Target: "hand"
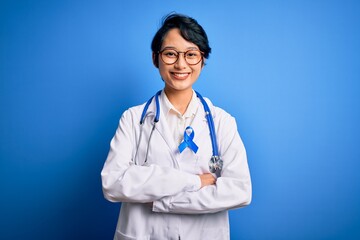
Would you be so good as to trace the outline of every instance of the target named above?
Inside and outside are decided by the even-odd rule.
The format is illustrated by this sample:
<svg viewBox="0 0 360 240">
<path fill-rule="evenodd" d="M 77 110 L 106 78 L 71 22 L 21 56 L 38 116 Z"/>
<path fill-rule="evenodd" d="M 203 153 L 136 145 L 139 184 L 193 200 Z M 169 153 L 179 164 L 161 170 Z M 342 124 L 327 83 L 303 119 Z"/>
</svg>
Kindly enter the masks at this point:
<svg viewBox="0 0 360 240">
<path fill-rule="evenodd" d="M 214 185 L 216 183 L 216 179 L 212 174 L 208 173 L 200 175 L 199 175 L 201 182 L 201 188 L 209 185 Z"/>
</svg>

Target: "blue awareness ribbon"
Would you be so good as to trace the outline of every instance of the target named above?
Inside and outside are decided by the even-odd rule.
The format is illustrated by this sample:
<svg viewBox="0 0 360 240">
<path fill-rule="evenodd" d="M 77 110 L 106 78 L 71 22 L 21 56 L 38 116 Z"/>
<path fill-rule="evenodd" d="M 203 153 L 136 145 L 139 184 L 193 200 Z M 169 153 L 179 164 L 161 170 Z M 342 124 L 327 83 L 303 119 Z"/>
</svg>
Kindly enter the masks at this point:
<svg viewBox="0 0 360 240">
<path fill-rule="evenodd" d="M 184 139 L 180 145 L 179 144 L 178 148 L 180 152 L 180 153 L 187 147 L 188 147 L 195 153 L 197 152 L 198 148 L 198 146 L 193 142 L 194 134 L 194 130 L 189 126 L 185 129 L 184 134 Z M 188 131 L 186 130 L 191 130 L 190 136 L 189 134 L 188 136 Z"/>
</svg>

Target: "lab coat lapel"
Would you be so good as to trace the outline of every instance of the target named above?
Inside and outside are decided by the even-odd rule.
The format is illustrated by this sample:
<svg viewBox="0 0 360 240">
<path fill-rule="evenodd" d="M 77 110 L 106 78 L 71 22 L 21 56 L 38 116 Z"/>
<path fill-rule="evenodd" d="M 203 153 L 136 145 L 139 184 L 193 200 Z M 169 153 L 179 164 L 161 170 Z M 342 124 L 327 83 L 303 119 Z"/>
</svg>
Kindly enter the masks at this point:
<svg viewBox="0 0 360 240">
<path fill-rule="evenodd" d="M 172 154 L 173 155 L 174 155 L 174 151 L 173 151 L 176 147 L 174 140 L 170 132 L 170 130 L 165 117 L 163 116 L 164 117 L 160 117 L 160 119 L 158 123 L 155 125 L 156 129 L 162 137 L 168 146 Z M 163 113 L 162 111 L 161 114 Z"/>
<path fill-rule="evenodd" d="M 203 109 L 202 104 L 200 103 L 192 123 L 191 126 L 193 128 L 194 132 L 194 142 L 198 145 L 200 144 L 201 138 L 200 138 L 202 131 L 207 130 L 207 122 L 205 117 L 205 113 Z"/>
<path fill-rule="evenodd" d="M 159 133 L 160 135 L 161 136 L 171 152 L 173 155 L 173 150 L 175 146 L 175 143 L 173 139 L 172 138 L 168 125 L 164 116 L 163 115 L 163 111 L 160 110 L 160 112 L 159 121 L 156 123 L 155 128 Z M 149 107 L 147 116 L 150 117 L 152 122 L 155 117 L 156 111 L 156 107 L 154 103 L 152 103 Z M 161 105 L 160 108 L 161 110 Z"/>
</svg>

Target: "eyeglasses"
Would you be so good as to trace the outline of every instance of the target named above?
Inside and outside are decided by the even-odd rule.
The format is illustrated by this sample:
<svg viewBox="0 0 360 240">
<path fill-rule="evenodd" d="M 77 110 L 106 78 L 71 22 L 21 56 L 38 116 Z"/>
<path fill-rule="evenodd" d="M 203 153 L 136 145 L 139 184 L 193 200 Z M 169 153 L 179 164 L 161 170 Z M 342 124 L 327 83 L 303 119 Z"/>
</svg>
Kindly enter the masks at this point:
<svg viewBox="0 0 360 240">
<path fill-rule="evenodd" d="M 198 50 L 190 50 L 183 52 L 177 51 L 173 49 L 165 49 L 161 51 L 159 51 L 159 53 L 160 57 L 164 63 L 170 65 L 176 63 L 178 60 L 181 52 L 182 53 L 184 54 L 184 58 L 187 64 L 191 65 L 195 65 L 199 63 L 202 59 L 203 57 L 203 53 Z"/>
</svg>

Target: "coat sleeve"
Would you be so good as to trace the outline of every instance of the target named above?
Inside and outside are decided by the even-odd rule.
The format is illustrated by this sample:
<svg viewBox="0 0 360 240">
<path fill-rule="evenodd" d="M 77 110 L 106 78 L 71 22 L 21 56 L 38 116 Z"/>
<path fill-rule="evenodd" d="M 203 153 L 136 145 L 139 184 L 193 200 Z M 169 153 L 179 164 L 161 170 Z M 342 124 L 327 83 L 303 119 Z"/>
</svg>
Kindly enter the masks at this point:
<svg viewBox="0 0 360 240">
<path fill-rule="evenodd" d="M 135 119 L 138 119 L 134 110 L 131 109 L 124 112 L 119 122 L 119 125 L 110 145 L 110 149 L 108 156 L 101 172 L 102 185 L 104 196 L 107 200 L 114 202 L 134 202 L 145 203 L 154 201 L 167 196 L 172 196 L 184 191 L 194 191 L 199 189 L 201 185 L 199 176 L 180 171 L 173 168 L 155 165 L 145 166 L 138 166 L 133 163 L 132 158 L 136 148 Z"/>
<path fill-rule="evenodd" d="M 235 119 L 229 115 L 224 116 L 217 125 L 217 132 L 219 147 L 219 151 L 224 164 L 220 177 L 217 178 L 216 185 L 207 186 L 202 188 L 198 191 L 190 192 L 181 192 L 175 195 L 166 197 L 154 202 L 153 207 L 153 212 L 163 212 L 189 214 L 212 213 L 234 208 L 242 207 L 250 204 L 252 195 L 252 188 L 246 153 L 243 143 L 238 133 Z"/>
</svg>

